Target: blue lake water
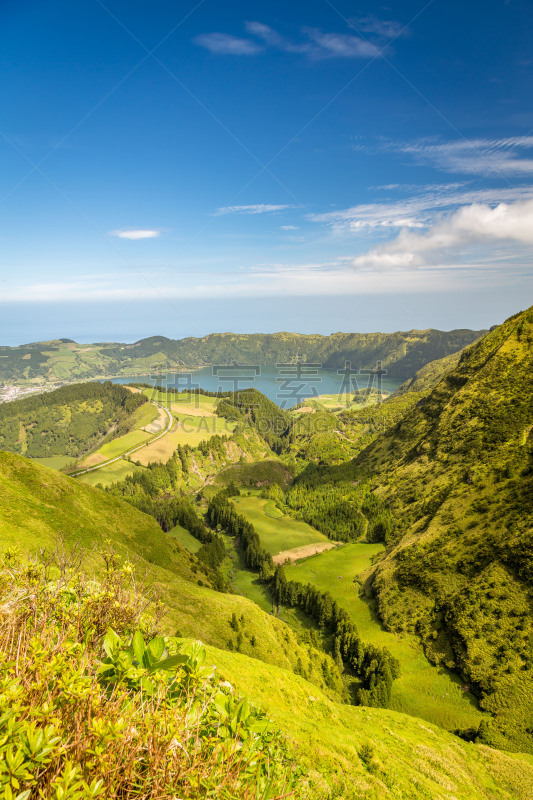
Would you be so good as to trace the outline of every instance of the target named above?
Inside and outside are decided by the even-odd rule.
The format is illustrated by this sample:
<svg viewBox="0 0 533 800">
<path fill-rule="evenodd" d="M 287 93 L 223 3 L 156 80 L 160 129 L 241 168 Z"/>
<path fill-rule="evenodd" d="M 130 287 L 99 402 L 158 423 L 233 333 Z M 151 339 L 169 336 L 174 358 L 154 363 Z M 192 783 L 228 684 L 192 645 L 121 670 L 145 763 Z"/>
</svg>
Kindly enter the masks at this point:
<svg viewBox="0 0 533 800">
<path fill-rule="evenodd" d="M 290 408 L 305 399 L 324 394 L 335 394 L 344 399 L 357 389 L 378 388 L 378 375 L 358 374 L 353 370 L 348 373 L 344 370 L 331 370 L 304 364 L 286 366 L 262 366 L 246 367 L 226 366 L 206 367 L 188 372 L 113 378 L 111 382 L 124 384 L 140 382 L 181 390 L 202 389 L 210 391 L 233 391 L 246 388 L 255 388 L 283 408 Z M 392 392 L 400 386 L 403 381 L 381 375 L 381 389 L 385 392 Z"/>
</svg>

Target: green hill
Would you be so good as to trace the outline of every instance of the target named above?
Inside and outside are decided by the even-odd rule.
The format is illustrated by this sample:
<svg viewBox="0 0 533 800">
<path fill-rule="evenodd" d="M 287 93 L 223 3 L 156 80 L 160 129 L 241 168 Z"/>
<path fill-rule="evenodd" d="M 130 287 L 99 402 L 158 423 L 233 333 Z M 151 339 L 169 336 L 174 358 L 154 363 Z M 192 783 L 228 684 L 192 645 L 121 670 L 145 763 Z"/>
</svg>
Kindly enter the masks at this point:
<svg viewBox="0 0 533 800">
<path fill-rule="evenodd" d="M 431 393 L 358 456 L 353 466 L 354 474 L 370 474 L 374 493 L 389 507 L 394 523 L 386 536 L 391 547 L 373 573 L 373 588 L 377 595 L 380 615 L 389 629 L 415 631 L 423 638 L 428 656 L 457 670 L 479 695 L 482 707 L 491 713 L 492 721 L 482 727 L 481 738 L 502 747 L 533 751 L 533 604 L 533 375 L 532 371 L 533 309 L 514 316 L 463 352 L 457 367 L 446 375 Z"/>
<path fill-rule="evenodd" d="M 34 458 L 48 458 L 56 456 L 63 456 L 75 459 L 99 445 L 106 439 L 126 433 L 135 423 L 134 413 L 148 402 L 145 396 L 109 382 L 103 383 L 95 382 L 62 387 L 54 391 L 31 396 L 0 405 L 0 448 Z"/>
</svg>

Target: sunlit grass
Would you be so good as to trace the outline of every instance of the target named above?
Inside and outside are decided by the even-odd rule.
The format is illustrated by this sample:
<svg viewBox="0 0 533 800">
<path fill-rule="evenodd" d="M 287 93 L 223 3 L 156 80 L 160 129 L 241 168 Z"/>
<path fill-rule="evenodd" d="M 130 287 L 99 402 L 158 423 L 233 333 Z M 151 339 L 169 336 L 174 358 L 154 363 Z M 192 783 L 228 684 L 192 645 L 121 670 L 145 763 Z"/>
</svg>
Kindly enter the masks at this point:
<svg viewBox="0 0 533 800">
<path fill-rule="evenodd" d="M 384 549 L 380 544 L 356 544 L 344 545 L 286 568 L 287 578 L 304 583 L 312 583 L 323 591 L 328 591 L 342 608 L 346 610 L 357 627 L 363 641 L 388 649 L 400 662 L 402 676 L 393 683 L 391 708 L 417 716 L 449 729 L 477 727 L 482 716 L 477 709 L 475 699 L 469 692 L 464 692 L 460 679 L 445 670 L 432 666 L 425 656 L 417 638 L 411 635 L 400 635 L 386 631 L 381 624 L 370 600 L 360 595 L 360 584 L 356 578 L 371 565 L 373 557 Z"/>
</svg>

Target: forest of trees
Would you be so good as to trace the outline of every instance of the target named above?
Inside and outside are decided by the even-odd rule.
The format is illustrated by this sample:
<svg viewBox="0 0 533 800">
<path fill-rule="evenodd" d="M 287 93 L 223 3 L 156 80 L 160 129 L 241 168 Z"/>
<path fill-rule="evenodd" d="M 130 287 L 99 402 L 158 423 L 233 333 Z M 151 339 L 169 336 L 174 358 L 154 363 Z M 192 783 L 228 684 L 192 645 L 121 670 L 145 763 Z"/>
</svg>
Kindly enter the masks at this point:
<svg viewBox="0 0 533 800">
<path fill-rule="evenodd" d="M 64 455 L 76 458 L 92 449 L 112 430 L 116 436 L 127 431 L 127 420 L 134 411 L 148 401 L 141 393 L 133 393 L 124 387 L 110 382 L 90 382 L 62 387 L 52 392 L 34 395 L 0 405 L 0 448 L 34 458 Z"/>
</svg>

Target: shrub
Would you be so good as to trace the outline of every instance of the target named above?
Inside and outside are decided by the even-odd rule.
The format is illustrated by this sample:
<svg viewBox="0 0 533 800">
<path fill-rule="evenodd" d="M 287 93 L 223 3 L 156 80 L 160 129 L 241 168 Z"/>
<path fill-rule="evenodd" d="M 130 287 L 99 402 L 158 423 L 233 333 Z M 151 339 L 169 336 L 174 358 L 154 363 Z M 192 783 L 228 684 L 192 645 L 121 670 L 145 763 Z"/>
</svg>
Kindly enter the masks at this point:
<svg viewBox="0 0 533 800">
<path fill-rule="evenodd" d="M 271 800 L 283 796 L 304 797 L 305 786 L 282 737 L 247 700 L 236 696 L 230 686 L 215 677 L 214 668 L 206 665 L 206 651 L 201 644 L 153 635 L 154 620 L 141 610 L 147 605 L 130 587 L 131 566 L 107 569 L 102 583 L 86 581 L 81 573 L 45 576 L 43 567 L 22 561 L 12 554 L 0 566 L 0 797 L 21 800 L 38 797 L 60 800 L 169 797 Z M 102 643 L 101 629 L 108 629 Z"/>
</svg>

